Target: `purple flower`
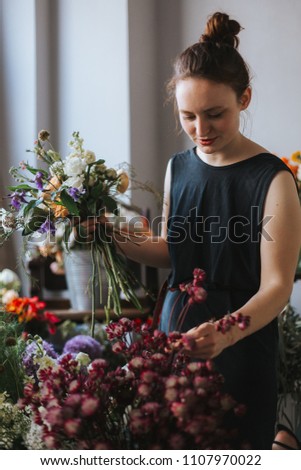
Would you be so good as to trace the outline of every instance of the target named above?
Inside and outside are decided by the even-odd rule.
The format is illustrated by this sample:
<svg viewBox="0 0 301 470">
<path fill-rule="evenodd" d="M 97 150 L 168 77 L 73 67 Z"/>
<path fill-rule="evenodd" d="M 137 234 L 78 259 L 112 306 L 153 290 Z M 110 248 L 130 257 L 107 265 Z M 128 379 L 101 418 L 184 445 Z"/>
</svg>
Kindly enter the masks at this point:
<svg viewBox="0 0 301 470">
<path fill-rule="evenodd" d="M 82 335 L 77 335 L 66 342 L 63 350 L 63 354 L 69 353 L 74 354 L 81 352 L 88 354 L 91 360 L 93 360 L 102 357 L 103 352 L 103 348 L 101 344 L 96 340 L 90 336 Z"/>
<path fill-rule="evenodd" d="M 43 224 L 40 227 L 38 231 L 41 233 L 46 233 L 50 232 L 51 235 L 55 235 L 56 229 L 55 231 L 55 227 L 52 221 L 48 218 L 47 218 Z"/>
<path fill-rule="evenodd" d="M 27 203 L 27 202 L 24 196 L 25 196 L 25 191 L 21 190 L 23 191 L 17 191 L 8 196 L 12 198 L 11 203 L 12 206 L 17 210 L 18 210 L 21 208 L 21 204 L 23 203 Z"/>
<path fill-rule="evenodd" d="M 34 359 L 36 355 L 38 350 L 38 346 L 37 343 L 33 342 L 26 347 L 23 357 L 23 364 L 25 371 L 28 376 L 34 376 L 34 375 L 38 368 L 38 365 L 34 364 Z M 42 344 L 44 350 L 49 357 L 56 359 L 58 358 L 58 355 L 54 349 L 53 345 L 44 340 L 43 340 Z"/>
<path fill-rule="evenodd" d="M 43 173 L 39 171 L 36 174 L 34 181 L 35 181 L 36 186 L 39 190 L 43 190 Z"/>
<path fill-rule="evenodd" d="M 73 198 L 75 202 L 77 202 L 81 195 L 84 194 L 85 190 L 80 191 L 78 188 L 72 187 L 68 189 L 68 194 Z"/>
</svg>

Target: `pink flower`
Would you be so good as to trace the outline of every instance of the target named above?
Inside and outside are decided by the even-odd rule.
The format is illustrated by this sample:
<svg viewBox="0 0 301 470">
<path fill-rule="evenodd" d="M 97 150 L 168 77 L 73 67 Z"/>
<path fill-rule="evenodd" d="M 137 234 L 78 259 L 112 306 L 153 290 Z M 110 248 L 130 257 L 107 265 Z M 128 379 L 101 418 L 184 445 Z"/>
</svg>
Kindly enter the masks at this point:
<svg viewBox="0 0 301 470">
<path fill-rule="evenodd" d="M 169 376 L 166 380 L 166 384 L 165 382 L 166 387 L 175 387 L 178 383 L 178 377 L 174 375 Z"/>
<path fill-rule="evenodd" d="M 43 440 L 48 450 L 49 449 L 56 449 L 58 448 L 58 444 L 54 436 L 50 434 L 47 434 L 44 438 Z"/>
<path fill-rule="evenodd" d="M 77 407 L 81 404 L 82 398 L 80 393 L 76 394 L 74 394 L 68 395 L 65 401 L 65 405 L 73 408 Z"/>
<path fill-rule="evenodd" d="M 142 381 L 150 384 L 157 381 L 158 379 L 158 374 L 152 371 L 148 370 L 147 371 L 143 371 L 141 374 L 141 377 Z"/>
<path fill-rule="evenodd" d="M 81 414 L 86 417 L 88 416 L 92 416 L 96 411 L 99 405 L 99 399 L 94 397 L 87 397 L 89 398 L 84 398 L 83 402 L 81 406 Z"/>
<path fill-rule="evenodd" d="M 45 417 L 46 421 L 52 426 L 58 425 L 59 427 L 63 422 L 62 412 L 61 408 L 57 407 L 51 407 L 48 411 Z"/>
<path fill-rule="evenodd" d="M 121 341 L 117 341 L 117 342 L 113 344 L 112 348 L 113 352 L 118 353 L 120 353 L 126 349 L 126 347 L 125 343 Z"/>
<path fill-rule="evenodd" d="M 129 364 L 128 363 L 129 368 L 137 369 L 141 369 L 144 365 L 144 359 L 140 357 L 136 357 L 132 359 Z"/>
<path fill-rule="evenodd" d="M 173 402 L 179 399 L 179 395 L 177 389 L 172 387 L 168 387 L 165 392 L 164 397 L 168 402 Z"/>
<path fill-rule="evenodd" d="M 64 429 L 68 437 L 75 437 L 78 433 L 80 428 L 81 422 L 82 421 L 78 418 L 71 418 L 73 419 L 68 419 L 64 424 Z"/>
<path fill-rule="evenodd" d="M 152 390 L 152 387 L 150 385 L 142 383 L 138 387 L 138 391 L 139 395 L 144 396 L 142 397 L 147 397 L 151 394 Z"/>
<path fill-rule="evenodd" d="M 78 379 L 74 379 L 76 380 L 71 381 L 69 385 L 69 391 L 70 393 L 74 393 L 80 391 L 82 385 L 80 381 Z"/>
<path fill-rule="evenodd" d="M 171 410 L 175 417 L 176 416 L 178 418 L 184 418 L 188 410 L 186 404 L 179 402 L 173 402 L 171 405 Z"/>
</svg>

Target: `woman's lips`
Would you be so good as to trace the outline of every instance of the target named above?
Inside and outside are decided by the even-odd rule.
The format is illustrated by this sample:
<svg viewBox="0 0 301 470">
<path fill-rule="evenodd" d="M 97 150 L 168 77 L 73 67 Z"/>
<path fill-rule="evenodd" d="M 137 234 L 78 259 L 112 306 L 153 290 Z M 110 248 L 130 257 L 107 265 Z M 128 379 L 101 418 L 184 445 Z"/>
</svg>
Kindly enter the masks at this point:
<svg viewBox="0 0 301 470">
<path fill-rule="evenodd" d="M 209 146 L 213 144 L 217 138 L 216 136 L 215 138 L 207 139 L 197 139 L 198 143 L 199 143 L 203 146 Z"/>
</svg>

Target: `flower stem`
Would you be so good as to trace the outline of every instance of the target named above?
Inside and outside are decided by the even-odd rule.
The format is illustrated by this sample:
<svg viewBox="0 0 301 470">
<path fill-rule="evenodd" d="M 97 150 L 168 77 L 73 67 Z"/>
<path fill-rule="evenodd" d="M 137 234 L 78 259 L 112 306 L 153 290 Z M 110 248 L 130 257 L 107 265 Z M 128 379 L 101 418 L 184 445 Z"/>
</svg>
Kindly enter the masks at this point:
<svg viewBox="0 0 301 470">
<path fill-rule="evenodd" d="M 90 247 L 91 252 L 92 266 L 92 302 L 91 323 L 91 334 L 92 338 L 94 338 L 95 332 L 95 313 L 96 309 L 95 302 L 95 287 L 96 273 L 96 269 L 95 250 L 94 243 L 91 243 L 91 249 Z"/>
</svg>

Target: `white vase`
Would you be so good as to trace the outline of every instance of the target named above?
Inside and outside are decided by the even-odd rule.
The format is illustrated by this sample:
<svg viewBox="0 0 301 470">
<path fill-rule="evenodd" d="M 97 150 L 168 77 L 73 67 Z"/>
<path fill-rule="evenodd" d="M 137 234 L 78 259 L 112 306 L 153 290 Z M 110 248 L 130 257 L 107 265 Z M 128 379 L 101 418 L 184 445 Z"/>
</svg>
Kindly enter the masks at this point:
<svg viewBox="0 0 301 470">
<path fill-rule="evenodd" d="M 70 252 L 64 254 L 64 258 L 65 274 L 69 293 L 70 301 L 72 309 L 82 311 L 91 311 L 92 307 L 92 273 L 93 268 L 90 250 L 70 250 Z M 97 274 L 94 288 L 95 304 L 96 309 L 106 305 L 108 294 L 108 284 L 104 270 L 101 267 L 101 279 L 102 301 L 100 301 L 100 287 Z"/>
</svg>

